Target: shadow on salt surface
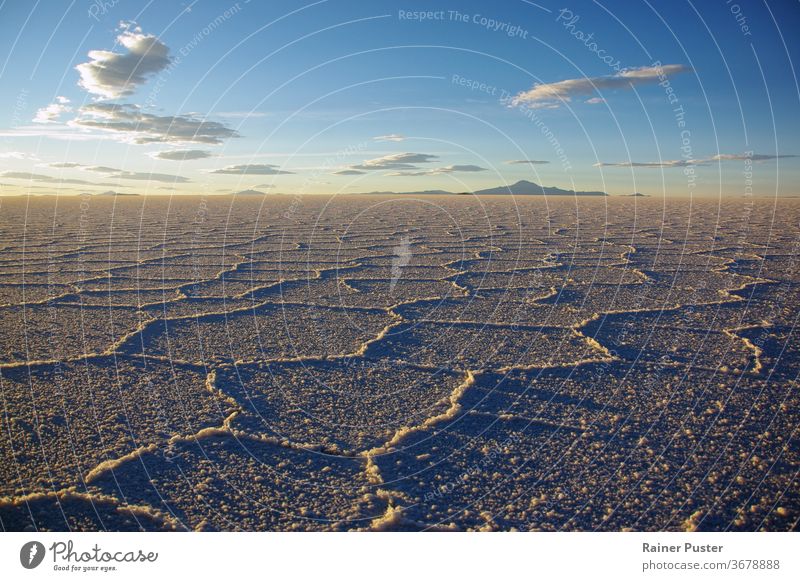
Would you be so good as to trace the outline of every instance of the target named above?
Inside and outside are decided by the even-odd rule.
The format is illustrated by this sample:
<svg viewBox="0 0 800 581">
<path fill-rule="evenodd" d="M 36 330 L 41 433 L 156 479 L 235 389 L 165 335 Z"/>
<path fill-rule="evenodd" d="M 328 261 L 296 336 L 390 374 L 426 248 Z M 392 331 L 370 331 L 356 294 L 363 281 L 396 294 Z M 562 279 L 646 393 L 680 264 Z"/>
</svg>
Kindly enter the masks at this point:
<svg viewBox="0 0 800 581">
<path fill-rule="evenodd" d="M 462 270 L 463 263 L 474 256 L 474 251 L 452 252 L 454 251 L 438 252 L 433 252 L 427 249 L 421 252 L 412 249 L 410 255 L 407 255 L 408 262 L 406 267 L 410 268 L 423 267 L 442 267 L 447 266 L 451 274 L 455 271 Z M 390 268 L 397 259 L 397 253 L 393 250 L 387 254 L 382 256 L 365 258 L 359 261 L 370 268 L 381 267 L 386 267 Z"/>
<path fill-rule="evenodd" d="M 593 375 L 601 364 L 587 364 L 579 368 L 544 369 L 525 371 L 513 370 L 506 374 L 482 373 L 460 402 L 464 410 L 503 416 L 515 416 L 552 425 L 578 429 L 593 422 L 608 421 L 611 416 L 622 411 L 614 400 L 614 391 L 605 389 L 602 383 L 593 381 Z"/>
<path fill-rule="evenodd" d="M 375 461 L 384 479 L 383 487 L 395 494 L 402 509 L 403 519 L 414 523 L 419 527 L 453 526 L 461 530 L 483 530 L 525 528 L 525 505 L 530 502 L 525 493 L 539 484 L 556 458 L 563 456 L 580 437 L 581 433 L 517 419 L 505 419 L 483 414 L 465 413 L 441 430 L 426 430 L 415 433 L 397 449 L 376 457 Z"/>
<path fill-rule="evenodd" d="M 4 278 L 0 280 L 0 306 L 8 306 L 35 303 L 60 297 L 74 291 L 74 287 L 70 285 L 50 284 L 31 284 L 26 282 L 18 284 L 4 282 L 8 279 Z"/>
<path fill-rule="evenodd" d="M 426 418 L 440 415 L 450 406 L 449 396 L 467 377 L 444 370 L 427 370 L 396 362 L 353 358 L 343 360 L 320 362 L 285 362 L 270 364 L 238 365 L 234 368 L 217 371 L 215 386 L 239 402 L 244 411 L 232 421 L 232 428 L 285 440 L 293 444 L 307 446 L 333 453 L 355 454 L 378 446 L 390 438 L 400 427 L 421 424 Z"/>
<path fill-rule="evenodd" d="M 628 360 L 665 361 L 676 364 L 736 370 L 753 369 L 755 364 L 755 352 L 739 339 L 722 332 L 693 328 L 691 320 L 676 320 L 673 316 L 660 313 L 638 313 L 634 312 L 602 316 L 588 323 L 581 331 L 586 335 L 593 338 L 618 356 Z"/>
<path fill-rule="evenodd" d="M 47 364 L 2 370 L 3 399 L 20 414 L 8 422 L 0 433 L 0 495 L 18 496 L 73 486 L 83 489 L 84 479 L 99 466 L 125 456 L 145 447 L 164 444 L 174 436 L 188 436 L 203 429 L 221 425 L 232 412 L 232 403 L 210 391 L 206 384 L 206 374 L 194 368 L 137 358 L 117 357 L 93 358 L 75 363 Z"/>
<path fill-rule="evenodd" d="M 392 310 L 405 319 L 420 321 L 461 322 L 539 326 L 555 326 L 563 322 L 563 317 L 550 316 L 553 310 L 552 306 L 535 304 L 537 300 L 550 296 L 553 292 L 549 289 L 526 290 L 511 289 L 507 290 L 484 290 L 477 296 L 421 301 L 396 307 Z"/>
<path fill-rule="evenodd" d="M 134 506 L 122 505 L 115 498 L 67 492 L 58 494 L 36 494 L 13 501 L 0 500 L 0 525 L 4 531 L 30 532 L 39 531 L 169 531 L 175 530 L 174 524 L 170 518 L 146 506 Z"/>
<path fill-rule="evenodd" d="M 404 518 L 421 528 L 452 524 L 461 529 L 599 530 L 720 530 L 730 525 L 734 530 L 753 530 L 766 521 L 771 531 L 791 528 L 792 510 L 773 513 L 775 497 L 750 494 L 754 488 L 785 491 L 779 501 L 783 507 L 797 506 L 798 490 L 792 479 L 797 467 L 784 457 L 785 439 L 764 440 L 763 433 L 785 434 L 792 419 L 768 387 L 762 380 L 748 378 L 724 384 L 710 372 L 692 369 L 690 379 L 679 369 L 617 363 L 589 364 L 574 370 L 543 370 L 539 373 L 514 371 L 507 377 L 484 373 L 461 399 L 462 413 L 449 422 L 409 434 L 395 448 L 374 458 L 388 490 L 396 495 Z"/>
<path fill-rule="evenodd" d="M 149 304 L 141 308 L 142 312 L 155 319 L 185 318 L 217 314 L 226 314 L 230 315 L 236 312 L 246 312 L 255 306 L 254 301 L 248 298 L 239 299 L 221 298 L 182 298 L 178 300 Z"/>
<path fill-rule="evenodd" d="M 385 510 L 385 502 L 374 495 L 364 472 L 362 460 L 322 454 L 249 439 L 236 439 L 232 436 L 218 435 L 178 444 L 164 452 L 143 453 L 139 459 L 125 463 L 97 479 L 93 484 L 105 493 L 117 496 L 132 504 L 146 504 L 173 516 L 181 527 L 197 530 L 251 530 L 255 531 L 336 530 L 365 526 Z"/>
<path fill-rule="evenodd" d="M 255 299 L 277 304 L 286 303 L 355 308 L 385 308 L 399 301 L 395 298 L 389 301 L 380 300 L 368 293 L 358 291 L 343 278 L 337 276 L 332 272 L 326 272 L 318 279 L 313 279 L 302 281 L 290 281 L 255 291 L 250 295 Z"/>
<path fill-rule="evenodd" d="M 122 306 L 144 308 L 148 305 L 159 305 L 163 311 L 164 306 L 180 298 L 177 289 L 167 288 L 161 290 L 140 290 L 118 291 L 85 291 L 66 296 L 58 301 L 62 303 L 75 303 L 85 305 L 98 305 L 107 307 Z"/>
<path fill-rule="evenodd" d="M 582 361 L 603 359 L 608 355 L 571 329 L 548 327 L 496 326 L 473 323 L 437 323 L 421 322 L 402 324 L 390 330 L 382 339 L 371 344 L 365 354 L 370 357 L 400 359 L 421 365 L 473 370 L 506 368 L 513 366 L 540 366 L 574 364 Z"/>
<path fill-rule="evenodd" d="M 457 278 L 456 273 L 451 269 L 436 265 L 422 266 L 397 265 L 392 268 L 392 264 L 385 266 L 379 266 L 365 265 L 357 270 L 347 271 L 339 271 L 340 276 L 345 276 L 348 280 L 381 281 L 390 280 L 395 276 L 405 281 L 429 281 L 442 280 L 449 277 Z M 401 262 L 405 262 L 405 254 Z M 398 258 L 393 258 L 397 264 Z"/>
<path fill-rule="evenodd" d="M 74 285 L 83 291 L 112 293 L 119 291 L 129 290 L 134 291 L 138 290 L 157 291 L 164 289 L 175 289 L 181 286 L 193 283 L 192 279 L 174 280 L 150 279 L 142 279 L 134 277 L 108 276 L 109 277 L 102 276 L 95 279 L 83 281 Z"/>
<path fill-rule="evenodd" d="M 245 277 L 237 278 L 227 275 L 219 279 L 195 282 L 182 286 L 182 291 L 188 296 L 194 298 L 224 298 L 230 300 L 235 300 L 250 293 L 255 289 L 261 286 L 278 283 L 280 276 L 277 272 L 270 276 L 263 277 L 259 280 L 254 280 L 249 277 Z"/>
<path fill-rule="evenodd" d="M 141 334 L 130 338 L 119 350 L 128 353 L 140 353 L 184 361 L 199 362 L 217 361 L 226 362 L 341 355 L 357 351 L 363 343 L 375 337 L 393 320 L 385 311 L 370 309 L 353 311 L 332 307 L 278 304 L 269 304 L 228 314 L 218 314 L 172 320 L 157 320 L 148 325 Z"/>
<path fill-rule="evenodd" d="M 440 299 L 456 296 L 464 296 L 465 292 L 448 281 L 436 280 L 408 280 L 401 278 L 402 274 L 398 274 L 398 279 L 388 279 L 384 280 L 372 279 L 347 279 L 345 284 L 357 291 L 358 295 L 352 296 L 343 296 L 341 302 L 342 306 L 357 306 L 363 302 L 362 296 L 373 306 L 386 308 L 404 302 L 435 298 Z"/>
<path fill-rule="evenodd" d="M 797 327 L 783 326 L 771 326 L 746 329 L 736 331 L 736 335 L 751 342 L 751 344 L 760 346 L 759 360 L 761 365 L 760 374 L 769 377 L 774 381 L 795 381 L 798 377 L 798 366 L 800 362 L 800 342 L 798 338 L 799 331 Z"/>
</svg>

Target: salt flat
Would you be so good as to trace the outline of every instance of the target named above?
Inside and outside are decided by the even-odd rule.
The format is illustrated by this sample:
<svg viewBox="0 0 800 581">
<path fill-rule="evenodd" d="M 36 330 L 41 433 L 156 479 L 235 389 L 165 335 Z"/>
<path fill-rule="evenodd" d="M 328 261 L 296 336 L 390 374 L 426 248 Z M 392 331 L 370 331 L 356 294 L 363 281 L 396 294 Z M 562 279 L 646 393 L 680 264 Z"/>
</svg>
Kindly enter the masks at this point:
<svg viewBox="0 0 800 581">
<path fill-rule="evenodd" d="M 725 200 L 629 198 L 284 196 L 66 197 L 4 197 L 0 203 L 0 389 L 3 407 L 0 447 L 0 525 L 11 530 L 791 530 L 800 516 L 797 316 L 800 312 L 800 201 L 745 198 Z"/>
</svg>

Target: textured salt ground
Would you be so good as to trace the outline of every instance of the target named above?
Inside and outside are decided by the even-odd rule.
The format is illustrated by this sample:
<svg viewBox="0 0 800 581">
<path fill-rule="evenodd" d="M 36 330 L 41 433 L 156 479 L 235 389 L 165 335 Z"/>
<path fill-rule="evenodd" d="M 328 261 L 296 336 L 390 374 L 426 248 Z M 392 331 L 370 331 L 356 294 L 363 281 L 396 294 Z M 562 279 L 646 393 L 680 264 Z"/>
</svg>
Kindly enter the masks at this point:
<svg viewBox="0 0 800 581">
<path fill-rule="evenodd" d="M 26 448 L 38 448 L 42 458 L 32 461 L 4 441 L 10 497 L 0 498 L 0 520 L 5 528 L 81 529 L 184 528 L 284 530 L 563 529 L 786 530 L 797 520 L 798 472 L 795 326 L 797 272 L 790 233 L 796 231 L 796 207 L 789 204 L 771 218 L 768 206 L 757 206 L 746 225 L 736 209 L 672 204 L 665 223 L 662 202 L 600 206 L 581 200 L 580 222 L 572 205 L 527 200 L 511 212 L 506 201 L 490 199 L 478 215 L 466 200 L 440 200 L 460 226 L 448 229 L 404 199 L 392 217 L 367 213 L 359 232 L 337 233 L 354 207 L 370 207 L 368 198 L 320 207 L 305 200 L 294 223 L 286 223 L 281 199 L 258 207 L 220 199 L 208 205 L 209 221 L 188 230 L 197 203 L 154 205 L 143 214 L 137 200 L 113 213 L 115 233 L 129 224 L 144 235 L 113 235 L 100 227 L 86 244 L 76 244 L 78 212 L 65 201 L 57 210 L 66 225 L 54 244 L 24 245 L 11 230 L 0 263 L 13 281 L 20 253 L 37 261 L 31 274 L 46 275 L 55 259 L 85 282 L 43 290 L 32 323 L 45 340 L 33 352 L 66 338 L 53 353 L 70 381 L 44 382 L 55 363 L 26 366 L 19 358 L 0 365 L 0 379 L 13 376 L 7 408 L 33 413 L 25 402 L 25 372 L 43 419 L 54 418 L 54 428 L 40 432 L 23 423 L 8 431 Z M 87 390 L 73 387 L 82 352 L 115 352 L 123 401 L 135 409 L 132 433 L 120 412 L 99 421 L 110 456 L 102 459 L 81 448 L 67 452 L 57 403 L 73 408 Z M 133 365 L 143 352 L 157 355 L 147 365 L 180 369 L 176 390 L 209 405 L 187 406 L 177 394 L 164 395 L 165 409 L 140 404 L 148 388 L 135 387 L 146 371 Z M 53 216 L 43 200 L 38 221 L 29 216 L 28 237 L 52 237 Z M 391 290 L 391 275 L 402 237 L 408 233 L 412 253 Z M 107 408 L 114 378 L 98 374 L 89 387 Z M 451 325 L 464 306 L 489 330 L 476 338 L 469 325 Z M 107 321 L 122 311 L 141 318 L 119 337 Z M 47 454 L 56 460 L 52 475 L 43 479 L 30 472 Z M 448 273 L 449 294 L 427 284 L 427 272 Z M 20 284 L 4 285 L 0 304 L 20 300 Z M 90 423 L 75 418 L 68 426 L 95 443 Z M 109 206 L 102 201 L 92 208 L 92 223 L 108 222 Z M 594 363 L 581 358 L 563 333 L 594 354 Z M 196 364 L 169 363 L 166 344 Z M 440 338 L 425 321 L 447 312 Z M 211 288 L 218 298 L 184 298 L 195 288 Z M 103 367 L 113 358 L 92 356 L 84 363 Z M 638 341 L 636 354 L 623 352 L 631 337 Z M 83 297 L 102 308 L 78 310 Z M 41 324 L 55 311 L 61 327 Z M 77 324 L 86 327 L 88 340 L 78 342 Z M 109 276 L 101 271 L 116 268 L 130 276 Z M 661 338 L 644 341 L 647 325 Z M 507 294 L 521 299 L 517 316 Z M 120 298 L 130 309 L 107 309 Z M 73 397 L 65 397 L 50 385 L 62 385 Z M 296 361 L 283 361 L 290 345 Z M 54 291 L 58 302 L 43 304 Z M 152 377 L 167 383 L 167 372 Z"/>
<path fill-rule="evenodd" d="M 0 335 L 0 363 L 20 363 L 35 361 L 64 360 L 85 355 L 102 354 L 138 327 L 146 317 L 134 309 L 121 307 L 105 308 L 93 306 L 67 306 L 29 305 L 0 308 L 0 326 L 4 330 Z"/>
<path fill-rule="evenodd" d="M 104 292 L 111 293 L 117 291 L 135 291 L 139 290 L 152 291 L 156 291 L 164 289 L 177 289 L 182 286 L 194 283 L 191 278 L 185 279 L 165 280 L 159 279 L 142 279 L 134 277 L 100 276 L 101 277 L 83 281 L 74 285 L 77 290 L 82 291 Z"/>
<path fill-rule="evenodd" d="M 206 315 L 243 313 L 252 310 L 261 304 L 250 297 L 233 299 L 225 298 L 206 298 L 182 297 L 178 295 L 172 295 L 166 294 L 166 300 L 157 300 L 140 307 L 142 312 L 151 318 L 171 320 Z"/>
<path fill-rule="evenodd" d="M 426 299 L 436 298 L 438 299 L 465 295 L 464 289 L 449 281 L 425 280 L 395 280 L 391 279 L 381 280 L 348 279 L 343 282 L 357 293 L 341 296 L 341 306 L 362 306 L 369 304 L 386 308 L 402 303 Z"/>
<path fill-rule="evenodd" d="M 384 357 L 403 360 L 422 365 L 460 369 L 492 369 L 536 365 L 563 365 L 589 360 L 600 360 L 608 355 L 572 329 L 516 326 L 510 334 L 510 326 L 447 322 L 443 323 L 405 323 L 394 328 L 380 340 L 371 344 L 366 354 L 373 357 Z"/>
<path fill-rule="evenodd" d="M 139 531 L 149 531 L 158 532 L 179 530 L 173 519 L 147 506 L 135 506 L 122 504 L 114 497 L 67 492 L 56 494 L 34 494 L 22 497 L 12 502 L 0 499 L 0 522 L 5 531 L 116 531 L 120 532 Z"/>
<path fill-rule="evenodd" d="M 0 307 L 7 306 L 15 306 L 32 303 L 38 303 L 63 296 L 73 292 L 77 289 L 74 286 L 58 284 L 4 284 L 0 281 Z"/>
<path fill-rule="evenodd" d="M 395 307 L 393 311 L 405 319 L 412 321 L 484 322 L 498 324 L 508 324 L 556 326 L 555 320 L 561 322 L 563 318 L 551 318 L 552 308 L 537 302 L 552 295 L 551 289 L 537 291 L 485 291 L 479 296 L 425 300 Z M 568 327 L 575 323 L 567 323 Z"/>
<path fill-rule="evenodd" d="M 233 429 L 264 435 L 294 444 L 346 453 L 350 455 L 379 446 L 403 426 L 420 424 L 427 418 L 443 413 L 448 406 L 447 397 L 465 379 L 464 375 L 441 370 L 418 368 L 386 360 L 350 358 L 332 361 L 307 361 L 290 363 L 241 365 L 217 373 L 215 386 L 241 403 L 242 412 L 231 424 Z"/>
<path fill-rule="evenodd" d="M 214 314 L 175 319 L 162 319 L 152 322 L 138 335 L 132 337 L 120 348 L 124 352 L 134 354 L 138 353 L 195 363 L 212 362 L 256 361 L 343 355 L 358 351 L 363 344 L 374 337 L 392 321 L 392 317 L 383 311 L 372 309 L 352 310 L 291 304 L 269 304 L 227 314 Z"/>
<path fill-rule="evenodd" d="M 768 499 L 790 507 L 796 504 L 798 490 L 792 483 L 796 465 L 781 458 L 785 440 L 764 441 L 762 429 L 770 425 L 782 431 L 790 428 L 785 419 L 775 418 L 775 403 L 763 399 L 745 418 L 745 403 L 759 396 L 763 384 L 738 385 L 738 393 L 714 414 L 695 408 L 699 399 L 720 395 L 682 389 L 676 390 L 668 406 L 683 413 L 667 415 L 661 402 L 638 399 L 636 386 L 653 372 L 617 366 L 601 376 L 594 369 L 594 379 L 613 385 L 614 403 L 609 406 L 578 393 L 567 397 L 530 388 L 530 377 L 486 378 L 491 390 L 481 389 L 464 400 L 465 414 L 432 430 L 418 432 L 403 441 L 403 445 L 375 459 L 388 489 L 396 491 L 404 518 L 398 520 L 397 528 L 440 525 L 466 529 L 618 530 L 623 527 L 644 530 L 731 529 L 747 531 L 766 517 L 775 525 L 783 516 L 770 513 Z M 546 420 L 517 416 L 514 402 L 541 404 L 542 397 L 548 397 Z M 542 371 L 534 383 L 560 389 L 567 371 Z M 789 486 L 781 499 L 748 498 L 748 489 Z M 554 408 L 564 414 L 559 422 L 553 414 Z M 584 381 L 575 380 L 573 385 L 580 390 Z M 738 460 L 723 462 L 729 453 Z M 612 390 L 599 389 L 604 396 Z M 758 450 L 754 457 L 747 450 Z"/>
<path fill-rule="evenodd" d="M 2 370 L 2 392 L 6 408 L 16 409 L 16 415 L 8 420 L 0 436 L 2 457 L 0 496 L 15 496 L 35 492 L 45 492 L 75 486 L 82 488 L 91 472 L 101 465 L 151 446 L 163 446 L 172 438 L 194 434 L 203 429 L 221 425 L 231 412 L 231 402 L 208 389 L 206 373 L 202 369 L 134 358 L 109 357 L 92 358 L 72 363 L 44 364 Z"/>
<path fill-rule="evenodd" d="M 140 308 L 145 308 L 149 305 L 161 305 L 168 304 L 183 297 L 177 289 L 137 290 L 106 292 L 108 291 L 90 291 L 68 294 L 60 298 L 58 302 L 65 304 L 112 307 L 121 306 Z"/>
<path fill-rule="evenodd" d="M 126 463 L 113 472 L 96 479 L 94 486 L 132 504 L 146 504 L 170 515 L 184 528 L 200 530 L 324 530 L 366 525 L 384 509 L 381 499 L 374 498 L 360 460 L 290 448 L 272 443 L 221 435 L 175 446 L 168 455 L 146 452 L 137 461 Z"/>
<path fill-rule="evenodd" d="M 756 353 L 739 338 L 726 333 L 693 328 L 671 326 L 668 318 L 663 325 L 658 324 L 657 314 L 645 317 L 638 313 L 634 315 L 613 315 L 605 316 L 591 322 L 582 329 L 584 333 L 608 348 L 611 353 L 626 360 L 644 360 L 651 361 L 666 360 L 674 364 L 717 369 L 721 367 L 736 370 L 748 370 L 755 366 Z"/>
</svg>

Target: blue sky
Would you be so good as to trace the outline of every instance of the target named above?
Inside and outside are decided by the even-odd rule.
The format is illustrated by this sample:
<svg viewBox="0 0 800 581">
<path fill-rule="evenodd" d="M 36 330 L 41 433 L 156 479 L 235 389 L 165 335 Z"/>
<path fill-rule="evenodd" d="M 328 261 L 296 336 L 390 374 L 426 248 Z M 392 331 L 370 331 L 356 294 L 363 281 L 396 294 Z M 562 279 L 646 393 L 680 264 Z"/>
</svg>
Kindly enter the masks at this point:
<svg viewBox="0 0 800 581">
<path fill-rule="evenodd" d="M 69 2 L 3 2 L 0 16 L 0 194 L 118 190 L 141 193 L 224 193 L 244 189 L 305 194 L 442 189 L 468 191 L 526 179 L 547 185 L 622 194 L 638 191 L 654 195 L 797 195 L 800 175 L 800 96 L 793 64 L 800 61 L 796 33 L 800 15 L 798 2 L 665 2 L 406 2 L 139 2 L 132 0 Z"/>
</svg>

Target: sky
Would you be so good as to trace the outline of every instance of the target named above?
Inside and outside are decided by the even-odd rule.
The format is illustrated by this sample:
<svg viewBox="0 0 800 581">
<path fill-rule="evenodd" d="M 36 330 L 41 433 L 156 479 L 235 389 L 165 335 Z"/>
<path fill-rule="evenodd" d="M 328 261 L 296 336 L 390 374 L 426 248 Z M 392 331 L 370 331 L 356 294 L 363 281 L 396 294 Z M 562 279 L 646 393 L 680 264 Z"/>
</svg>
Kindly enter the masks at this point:
<svg viewBox="0 0 800 581">
<path fill-rule="evenodd" d="M 800 94 L 794 63 L 800 63 L 800 5 L 797 1 L 615 2 L 358 1 L 354 0 L 169 2 L 124 0 L 62 1 L 0 2 L 0 195 L 60 193 L 224 194 L 252 188 L 266 193 L 313 194 L 439 190 L 467 192 L 525 180 L 560 188 L 625 194 L 732 197 L 800 195 Z"/>
</svg>

